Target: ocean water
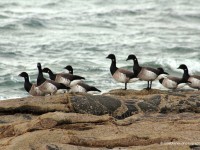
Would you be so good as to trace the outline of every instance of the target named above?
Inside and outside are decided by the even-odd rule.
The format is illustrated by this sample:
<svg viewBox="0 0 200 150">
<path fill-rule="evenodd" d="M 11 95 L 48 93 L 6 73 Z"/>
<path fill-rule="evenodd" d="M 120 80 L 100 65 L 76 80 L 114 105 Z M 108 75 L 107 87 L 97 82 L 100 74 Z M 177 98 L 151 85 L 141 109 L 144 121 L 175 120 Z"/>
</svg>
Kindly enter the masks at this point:
<svg viewBox="0 0 200 150">
<path fill-rule="evenodd" d="M 30 80 L 35 83 L 37 76 L 37 62 L 41 62 L 42 66 L 51 68 L 55 72 L 63 72 L 66 65 L 72 65 L 74 69 L 74 73 L 85 77 L 88 84 L 95 86 L 104 92 L 113 89 L 124 88 L 124 84 L 115 82 L 110 75 L 109 69 L 111 61 L 105 58 L 110 53 L 114 53 L 117 58 L 117 66 L 126 68 L 132 70 L 133 61 L 126 61 L 128 54 L 135 54 L 138 58 L 140 65 L 145 66 L 157 67 L 162 66 L 166 71 L 172 75 L 181 76 L 183 71 L 176 69 L 180 64 L 184 63 L 188 66 L 190 74 L 200 74 L 200 0 L 195 0 L 191 1 L 185 0 L 171 0 L 167 1 L 151 0 L 105 0 L 90 0 L 86 1 L 80 0 L 47 0 L 43 1 L 37 0 L 9 0 L 5 1 L 0 1 L 0 99 L 6 99 L 18 97 L 24 97 L 28 95 L 23 86 L 23 79 L 17 76 L 23 71 L 30 73 Z M 146 87 L 146 82 L 129 83 L 127 88 L 136 89 L 142 89 Z M 153 83 L 153 88 L 157 88 L 164 89 L 157 81 Z"/>
</svg>

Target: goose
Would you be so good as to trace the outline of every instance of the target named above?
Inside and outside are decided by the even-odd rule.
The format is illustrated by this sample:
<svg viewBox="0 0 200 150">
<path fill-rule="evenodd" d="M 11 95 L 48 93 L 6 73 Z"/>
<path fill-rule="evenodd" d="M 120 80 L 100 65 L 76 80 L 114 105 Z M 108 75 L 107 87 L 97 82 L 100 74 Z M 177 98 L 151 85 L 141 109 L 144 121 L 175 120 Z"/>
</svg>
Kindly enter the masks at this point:
<svg viewBox="0 0 200 150">
<path fill-rule="evenodd" d="M 29 76 L 27 72 L 22 72 L 17 76 L 23 77 L 25 81 L 24 84 L 24 88 L 30 95 L 35 96 L 43 96 L 46 94 L 44 93 L 38 88 L 36 84 L 34 84 L 30 83 L 29 78 Z"/>
<path fill-rule="evenodd" d="M 85 93 L 93 91 L 95 91 L 102 92 L 100 90 L 93 86 L 91 86 L 85 83 L 79 83 L 71 87 L 70 91 L 69 92 L 73 93 L 80 92 Z"/>
<path fill-rule="evenodd" d="M 188 82 L 188 71 L 186 70 L 184 70 L 184 72 L 182 76 L 182 78 L 177 77 L 173 76 L 169 76 L 159 79 L 159 82 L 165 87 L 169 89 L 173 89 L 172 90 L 183 88 L 186 84 L 190 84 L 190 82 Z M 176 69 L 180 69 L 182 68 L 181 65 Z"/>
<path fill-rule="evenodd" d="M 68 70 L 70 74 L 73 74 L 73 69 L 71 65 L 67 65 L 67 66 L 63 68 Z"/>
<path fill-rule="evenodd" d="M 185 78 L 187 78 L 187 82 L 188 80 L 189 84 L 188 83 L 189 87 L 200 90 L 200 76 L 198 75 L 189 75 L 188 71 L 188 67 L 184 64 L 182 64 L 179 66 L 180 67 L 178 68 L 183 70 L 185 74 Z"/>
<path fill-rule="evenodd" d="M 52 80 L 45 79 L 43 75 L 42 68 L 40 63 L 37 64 L 37 65 L 39 73 L 38 74 L 37 81 L 37 85 L 40 90 L 46 94 L 50 94 L 52 95 L 56 93 L 59 89 L 65 89 L 69 90 L 70 88 L 65 85 L 61 83 L 56 82 Z"/>
<path fill-rule="evenodd" d="M 80 76 L 67 73 L 63 73 L 55 74 L 48 68 L 45 68 L 41 71 L 47 73 L 48 73 L 51 80 L 55 81 L 59 83 L 61 83 L 67 86 L 71 86 L 75 85 L 80 82 L 82 82 L 81 80 L 86 78 Z"/>
<path fill-rule="evenodd" d="M 148 85 L 147 83 L 147 88 L 145 89 L 150 90 L 152 86 L 152 82 L 160 75 L 160 71 L 154 68 L 148 67 L 142 67 L 139 65 L 137 57 L 134 55 L 132 54 L 128 56 L 127 60 L 133 60 L 134 63 L 133 67 L 133 71 L 136 77 L 142 80 L 147 81 Z"/>
<path fill-rule="evenodd" d="M 116 58 L 114 54 L 110 54 L 105 58 L 111 59 L 111 63 L 110 70 L 112 77 L 118 82 L 125 83 L 125 91 L 127 88 L 127 83 L 129 83 L 134 82 L 139 80 L 139 78 L 136 78 L 135 74 L 133 74 L 135 73 L 121 68 L 118 68 L 116 65 Z"/>
</svg>

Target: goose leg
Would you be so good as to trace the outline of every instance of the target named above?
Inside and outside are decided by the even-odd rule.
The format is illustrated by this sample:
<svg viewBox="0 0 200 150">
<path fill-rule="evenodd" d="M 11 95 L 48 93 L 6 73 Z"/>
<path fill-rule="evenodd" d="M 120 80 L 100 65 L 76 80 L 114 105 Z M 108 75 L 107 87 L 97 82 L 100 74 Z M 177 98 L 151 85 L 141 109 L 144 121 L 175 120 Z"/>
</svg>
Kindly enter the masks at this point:
<svg viewBox="0 0 200 150">
<path fill-rule="evenodd" d="M 127 88 L 127 83 L 125 83 L 125 91 Z"/>
<path fill-rule="evenodd" d="M 149 81 L 147 81 L 147 88 L 144 89 L 149 90 Z"/>
<path fill-rule="evenodd" d="M 150 85 L 149 89 L 151 89 L 152 85 L 152 81 L 150 81 Z"/>
</svg>

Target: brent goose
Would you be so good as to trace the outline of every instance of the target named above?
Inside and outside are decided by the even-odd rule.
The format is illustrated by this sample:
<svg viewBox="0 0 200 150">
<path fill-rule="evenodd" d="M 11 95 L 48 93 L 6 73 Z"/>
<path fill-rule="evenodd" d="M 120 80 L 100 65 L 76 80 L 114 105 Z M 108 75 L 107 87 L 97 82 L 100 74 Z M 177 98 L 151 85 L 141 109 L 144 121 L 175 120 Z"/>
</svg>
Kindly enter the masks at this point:
<svg viewBox="0 0 200 150">
<path fill-rule="evenodd" d="M 61 83 L 67 86 L 71 86 L 75 85 L 80 82 L 82 82 L 81 80 L 86 78 L 80 76 L 67 73 L 63 73 L 55 74 L 48 68 L 45 68 L 41 71 L 47 73 L 48 73 L 51 80 L 55 81 L 59 83 Z"/>
<path fill-rule="evenodd" d="M 188 85 L 192 88 L 200 90 L 200 76 L 196 75 L 189 75 L 187 66 L 185 64 L 181 64 L 178 69 L 180 69 L 184 70 L 184 72 L 185 76 L 184 76 L 187 80 L 189 83 Z"/>
<path fill-rule="evenodd" d="M 110 54 L 105 58 L 111 59 L 112 63 L 111 61 L 110 71 L 113 78 L 117 81 L 123 83 L 125 83 L 125 91 L 127 88 L 127 83 L 129 83 L 134 82 L 139 80 L 139 78 L 136 78 L 135 74 L 133 74 L 135 73 L 121 68 L 118 68 L 116 65 L 116 58 L 114 54 Z"/>
<path fill-rule="evenodd" d="M 71 89 L 65 85 L 61 83 L 56 82 L 52 80 L 48 80 L 43 77 L 42 68 L 40 63 L 37 64 L 37 65 L 39 73 L 38 72 L 37 83 L 38 88 L 46 94 L 51 94 L 51 95 L 56 93 L 58 91 L 56 90 L 63 89 L 68 89 L 66 90 Z"/>
<path fill-rule="evenodd" d="M 35 96 L 41 96 L 46 95 L 36 86 L 38 85 L 30 83 L 29 78 L 29 77 L 28 73 L 24 72 L 22 72 L 17 76 L 24 77 L 25 81 L 24 84 L 24 88 L 30 95 Z"/>
<path fill-rule="evenodd" d="M 163 78 L 166 78 L 169 74 L 168 73 L 164 71 L 164 69 L 160 67 L 161 68 L 157 68 L 158 72 L 159 70 L 158 74 L 159 74 L 157 78 L 154 80 L 159 80 Z"/>
<path fill-rule="evenodd" d="M 174 89 L 172 90 L 176 89 L 179 89 L 183 87 L 187 84 L 191 84 L 190 83 L 188 80 L 188 70 L 184 70 L 184 72 L 182 78 L 172 76 L 168 76 L 160 79 L 159 82 L 165 87 L 169 89 Z M 182 68 L 181 64 L 177 69 L 181 69 Z"/>
<path fill-rule="evenodd" d="M 70 74 L 73 74 L 73 69 L 71 65 L 67 65 L 67 66 L 63 68 L 68 70 Z"/>
<path fill-rule="evenodd" d="M 84 93 L 92 91 L 96 91 L 101 92 L 100 90 L 93 86 L 91 86 L 85 83 L 79 83 L 71 87 L 70 91 L 68 91 L 74 93 L 79 92 L 83 92 Z"/>
<path fill-rule="evenodd" d="M 134 61 L 133 70 L 134 73 L 136 77 L 138 77 L 140 79 L 148 82 L 147 88 L 145 89 L 150 90 L 152 85 L 152 81 L 153 81 L 160 75 L 160 71 L 156 69 L 148 67 L 141 67 L 138 62 L 138 60 L 136 56 L 131 54 L 131 55 L 128 56 L 127 60 L 132 60 Z"/>
</svg>

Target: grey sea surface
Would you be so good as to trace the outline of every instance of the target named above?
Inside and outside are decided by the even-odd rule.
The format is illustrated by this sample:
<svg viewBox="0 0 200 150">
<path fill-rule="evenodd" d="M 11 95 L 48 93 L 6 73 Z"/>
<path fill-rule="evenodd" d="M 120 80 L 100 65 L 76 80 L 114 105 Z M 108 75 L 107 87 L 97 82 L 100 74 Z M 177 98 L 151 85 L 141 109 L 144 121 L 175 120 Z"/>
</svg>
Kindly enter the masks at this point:
<svg viewBox="0 0 200 150">
<path fill-rule="evenodd" d="M 176 68 L 183 63 L 188 66 L 190 74 L 200 74 L 200 0 L 194 0 L 190 1 L 186 0 L 170 0 L 166 1 L 152 0 L 105 0 L 89 0 L 85 1 L 81 0 L 47 0 L 43 1 L 39 0 L 9 0 L 7 1 L 0 1 L 0 99 L 6 99 L 18 97 L 24 97 L 29 94 L 24 90 L 23 85 L 24 80 L 17 75 L 25 70 L 30 76 L 31 82 L 36 82 L 38 72 L 36 63 L 40 62 L 43 67 L 49 67 L 54 73 L 63 72 L 66 65 L 72 65 L 74 69 L 74 73 L 85 77 L 88 84 L 95 86 L 104 92 L 108 91 L 112 89 L 124 88 L 124 84 L 115 82 L 111 77 L 109 69 L 111 61 L 105 58 L 110 53 L 114 53 L 117 58 L 117 66 L 132 70 L 133 61 L 126 61 L 128 54 L 135 54 L 138 58 L 140 66 L 163 67 L 170 75 L 181 76 L 183 71 Z M 128 88 L 140 90 L 146 87 L 146 82 L 141 81 L 134 83 L 128 84 Z M 164 89 L 157 80 L 153 84 L 153 88 Z"/>
</svg>

